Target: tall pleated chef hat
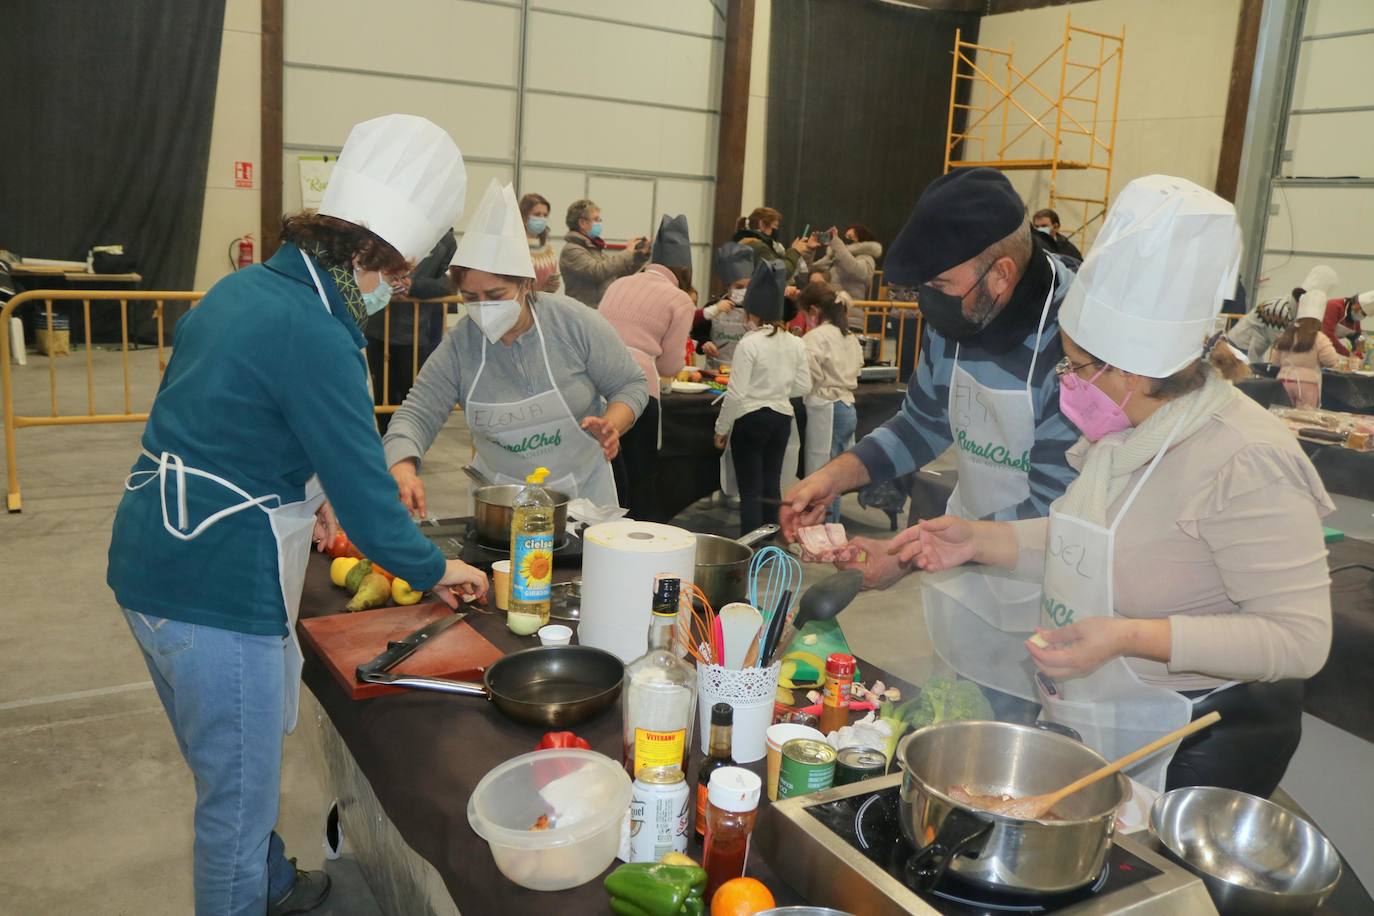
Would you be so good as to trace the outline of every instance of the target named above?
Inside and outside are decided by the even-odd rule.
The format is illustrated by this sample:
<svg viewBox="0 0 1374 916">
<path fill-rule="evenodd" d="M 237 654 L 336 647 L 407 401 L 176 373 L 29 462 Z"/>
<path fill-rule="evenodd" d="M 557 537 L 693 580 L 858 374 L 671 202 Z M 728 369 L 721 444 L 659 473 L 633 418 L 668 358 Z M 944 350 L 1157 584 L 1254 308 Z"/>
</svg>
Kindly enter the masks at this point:
<svg viewBox="0 0 1374 916">
<path fill-rule="evenodd" d="M 1374 289 L 1358 294 L 1357 299 L 1360 306 L 1368 312 L 1374 304 Z"/>
<path fill-rule="evenodd" d="M 726 286 L 739 280 L 750 278 L 754 267 L 753 252 L 746 246 L 734 241 L 722 244 L 715 252 L 716 270 L 720 282 Z"/>
<path fill-rule="evenodd" d="M 458 244 L 450 264 L 505 276 L 533 278 L 535 274 L 523 221 L 512 186 L 492 179 L 483 197 Z"/>
<path fill-rule="evenodd" d="M 687 268 L 692 266 L 692 259 L 687 218 L 684 213 L 674 216 L 663 214 L 653 246 L 651 262 L 671 267 Z"/>
<path fill-rule="evenodd" d="M 1327 265 L 1316 265 L 1310 269 L 1300 286 L 1304 291 L 1297 304 L 1295 319 L 1314 318 L 1320 321 L 1324 319 L 1328 300 L 1339 283 L 1338 274 Z"/>
<path fill-rule="evenodd" d="M 394 113 L 360 123 L 352 128 L 332 173 L 318 212 L 363 226 L 382 238 L 409 260 L 419 260 L 427 254 L 441 236 L 463 215 L 467 182 L 465 166 L 459 148 L 447 132 L 423 117 Z"/>
<path fill-rule="evenodd" d="M 1202 356 L 1203 345 L 1224 300 L 1234 295 L 1242 247 L 1241 233 L 1231 203 L 1185 179 L 1153 174 L 1130 182 L 1111 206 L 1102 229 L 1067 292 L 1059 314 L 1061 328 L 1079 346 L 1098 359 L 1125 371 L 1153 378 L 1165 378 Z"/>
</svg>

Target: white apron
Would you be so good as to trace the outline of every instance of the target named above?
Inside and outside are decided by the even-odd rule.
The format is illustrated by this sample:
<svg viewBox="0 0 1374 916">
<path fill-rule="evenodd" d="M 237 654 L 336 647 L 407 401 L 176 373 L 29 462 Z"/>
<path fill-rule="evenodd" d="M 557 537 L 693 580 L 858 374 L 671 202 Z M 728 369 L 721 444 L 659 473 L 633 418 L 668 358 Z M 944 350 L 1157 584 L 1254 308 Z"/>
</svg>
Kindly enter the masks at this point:
<svg viewBox="0 0 1374 916">
<path fill-rule="evenodd" d="M 982 685 L 1028 700 L 1035 700 L 1034 669 L 1022 643 L 1039 619 L 1041 583 L 1013 578 L 1008 570 L 979 568 L 975 570 L 953 570 L 923 576 L 922 598 L 927 627 L 936 653 L 959 674 Z M 1042 309 L 1033 356 L 1024 390 L 998 390 L 983 385 L 958 365 L 958 345 L 951 377 L 948 412 L 955 443 L 959 481 L 947 504 L 947 513 L 976 521 L 1023 502 L 1029 495 L 1030 452 L 1035 440 L 1035 410 L 1031 387 L 1039 346 L 1056 286 L 1053 281 Z"/>
<path fill-rule="evenodd" d="M 798 480 L 796 472 L 801 443 L 795 416 L 791 425 L 787 443 L 785 447 L 782 472 L 780 478 L 780 486 L 784 491 Z M 732 451 L 728 441 L 720 460 L 720 471 L 721 491 L 726 497 L 736 498 L 740 495 L 734 469 Z"/>
<path fill-rule="evenodd" d="M 326 498 L 317 477 L 312 476 L 305 484 L 304 499 L 285 504 L 278 494 L 254 496 L 231 481 L 209 472 L 186 466 L 180 457 L 167 451 L 155 456 L 143 449 L 143 454 L 158 465 L 154 470 L 134 472 L 125 481 L 126 490 L 137 490 L 156 480 L 159 485 L 164 528 L 170 535 L 187 542 L 193 540 L 218 521 L 244 510 L 256 508 L 267 515 L 276 544 L 280 588 L 286 615 L 287 636 L 283 644 L 284 666 L 283 728 L 289 735 L 297 723 L 300 683 L 303 658 L 296 632 L 296 626 L 317 511 Z M 209 516 L 193 529 L 189 530 L 186 490 L 186 476 L 198 477 L 218 484 L 242 500 Z M 325 310 L 332 312 L 313 264 L 303 252 L 301 252 Z M 177 517 L 174 524 L 169 511 L 168 471 L 175 475 Z M 132 480 L 141 476 L 147 478 L 136 485 Z"/>
<path fill-rule="evenodd" d="M 807 421 L 804 448 L 804 467 L 807 475 L 813 474 L 829 461 L 832 444 L 835 407 L 835 402 L 817 399 L 808 394 L 804 400 L 807 416 Z"/>
<path fill-rule="evenodd" d="M 1189 723 L 1194 703 L 1178 692 L 1142 682 L 1123 658 L 1117 657 L 1085 677 L 1054 681 L 1041 674 L 1035 678 L 1044 717 L 1077 730 L 1085 743 L 1111 761 Z M 1178 432 L 1176 426 L 1108 528 L 1051 510 L 1046 547 L 1042 625 L 1053 629 L 1089 617 L 1114 617 L 1113 561 L 1116 529 Z M 1177 747 L 1177 743 L 1124 770 L 1127 775 L 1158 792 L 1164 792 L 1167 768 Z"/>
<path fill-rule="evenodd" d="M 536 310 L 530 308 L 549 380 L 549 389 L 513 403 L 480 400 L 479 387 L 486 363 L 489 342 L 483 337 L 483 357 L 462 406 L 474 440 L 476 467 L 497 483 L 523 484 L 529 474 L 541 465 L 551 471 L 545 486 L 574 498 L 588 498 L 597 506 L 619 506 L 612 469 L 597 438 L 582 429 L 556 386 Z"/>
</svg>

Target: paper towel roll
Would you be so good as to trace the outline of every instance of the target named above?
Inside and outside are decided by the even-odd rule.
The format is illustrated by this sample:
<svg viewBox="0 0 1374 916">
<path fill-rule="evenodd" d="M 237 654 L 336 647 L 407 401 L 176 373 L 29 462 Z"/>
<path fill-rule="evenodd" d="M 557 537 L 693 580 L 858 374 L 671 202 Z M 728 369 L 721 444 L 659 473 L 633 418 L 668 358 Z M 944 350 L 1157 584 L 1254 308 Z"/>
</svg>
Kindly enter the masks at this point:
<svg viewBox="0 0 1374 916">
<path fill-rule="evenodd" d="M 591 526 L 584 532 L 580 622 L 578 628 L 578 642 L 611 652 L 627 663 L 645 653 L 654 576 L 663 573 L 679 576 L 685 583 L 694 581 L 696 539 L 692 533 L 673 526 L 623 519 Z"/>
</svg>

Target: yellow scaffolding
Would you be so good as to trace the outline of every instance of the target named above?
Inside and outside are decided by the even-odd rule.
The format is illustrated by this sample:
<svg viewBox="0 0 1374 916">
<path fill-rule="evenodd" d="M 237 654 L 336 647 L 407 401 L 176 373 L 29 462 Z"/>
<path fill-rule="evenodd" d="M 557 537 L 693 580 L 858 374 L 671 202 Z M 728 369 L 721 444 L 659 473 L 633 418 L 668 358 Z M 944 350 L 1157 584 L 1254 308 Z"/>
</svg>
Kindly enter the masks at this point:
<svg viewBox="0 0 1374 916">
<path fill-rule="evenodd" d="M 1004 170 L 1048 170 L 1050 174 L 1049 206 L 1060 212 L 1064 232 L 1085 250 L 1094 226 L 1105 216 L 1111 185 L 1125 29 L 1116 35 L 1075 26 L 1066 14 L 1063 41 L 1026 72 L 1014 64 L 1014 45 L 1004 50 L 964 41 L 956 29 L 945 152 L 945 173 L 956 168 L 989 167 Z M 1091 180 L 1067 189 L 1061 185 L 1061 171 L 1079 172 L 1101 178 L 1100 185 Z M 1052 79 L 1057 69 L 1058 93 L 1050 93 L 1036 83 L 1036 77 Z M 960 131 L 955 130 L 956 112 L 962 110 L 970 120 Z M 961 80 L 970 84 L 967 103 L 958 101 Z M 1012 122 L 1012 108 L 1029 120 L 1023 126 Z M 1111 82 L 1108 101 L 1104 96 L 1104 81 Z M 1045 157 L 1044 140 L 1052 141 Z"/>
</svg>

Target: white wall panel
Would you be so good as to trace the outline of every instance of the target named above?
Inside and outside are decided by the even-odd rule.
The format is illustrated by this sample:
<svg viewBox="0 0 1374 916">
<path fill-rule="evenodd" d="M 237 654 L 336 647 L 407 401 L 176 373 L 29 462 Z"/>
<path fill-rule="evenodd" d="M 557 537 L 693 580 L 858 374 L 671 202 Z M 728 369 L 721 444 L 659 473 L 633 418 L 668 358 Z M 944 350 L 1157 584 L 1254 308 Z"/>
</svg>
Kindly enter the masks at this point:
<svg viewBox="0 0 1374 916">
<path fill-rule="evenodd" d="M 1374 105 L 1374 81 L 1368 78 L 1352 78 L 1351 60 L 1374 61 L 1374 33 L 1303 42 L 1299 65 L 1296 71 L 1292 109 L 1303 109 Z"/>
<path fill-rule="evenodd" d="M 1326 34 L 1365 28 L 1374 28 L 1374 4 L 1367 0 L 1309 0 L 1305 24 L 1301 34 L 1307 35 Z"/>
<path fill-rule="evenodd" d="M 1288 177 L 1374 177 L 1374 111 L 1366 111 L 1292 116 L 1284 146 L 1291 152 L 1291 160 L 1280 164 L 1281 174 Z"/>
<path fill-rule="evenodd" d="M 517 84 L 520 9 L 459 0 L 396 0 L 382 5 L 369 0 L 288 0 L 285 5 L 284 58 L 289 63 L 304 63 L 511 85 Z"/>
<path fill-rule="evenodd" d="M 518 190 L 518 194 L 534 192 L 540 194 L 550 201 L 550 238 L 561 239 L 566 232 L 565 219 L 567 208 L 574 201 L 583 198 L 586 192 L 586 173 L 581 171 L 527 167 L 522 170 L 522 187 Z"/>
<path fill-rule="evenodd" d="M 639 236 L 652 237 L 657 227 L 658 218 L 654 213 L 654 183 L 652 179 L 633 178 L 596 174 L 590 174 L 588 180 L 588 197 L 600 207 L 603 221 L 603 237 L 608 240 L 623 240 Z"/>
<path fill-rule="evenodd" d="M 714 196 L 714 182 L 659 179 L 657 183 L 657 209 L 656 220 L 663 214 L 676 215 L 680 213 L 686 215 L 692 242 L 709 241 L 711 237 Z"/>
<path fill-rule="evenodd" d="M 537 12 L 531 16 L 526 87 L 530 90 L 553 90 L 713 110 L 718 110 L 721 43 L 714 40 Z"/>
<path fill-rule="evenodd" d="M 710 0 L 533 0 L 532 10 L 558 10 L 593 17 L 598 17 L 708 35 L 724 36 L 724 18 L 720 11 L 727 0 L 718 0 L 720 9 Z"/>
<path fill-rule="evenodd" d="M 465 229 L 476 210 L 490 182 L 494 178 L 504 184 L 513 182 L 513 166 L 493 163 L 476 163 L 466 162 L 467 178 L 466 203 L 463 214 L 459 219 L 455 228 L 460 232 Z"/>
<path fill-rule="evenodd" d="M 643 170 L 692 175 L 713 175 L 716 149 L 717 116 L 580 99 L 535 95 L 526 98 L 525 157 L 534 162 L 553 162 L 604 168 Z"/>
<path fill-rule="evenodd" d="M 1374 188 L 1346 187 L 1303 187 L 1281 186 L 1275 189 L 1265 244 L 1267 249 L 1286 250 L 1292 248 L 1309 251 L 1334 251 L 1352 254 L 1374 255 L 1374 232 L 1370 231 L 1371 216 L 1374 212 Z"/>
<path fill-rule="evenodd" d="M 341 147 L 352 125 L 363 120 L 397 111 L 422 115 L 449 131 L 465 154 L 493 158 L 512 158 L 514 143 L 514 91 L 493 89 L 400 78 L 286 67 L 284 74 L 284 144 Z"/>
</svg>

